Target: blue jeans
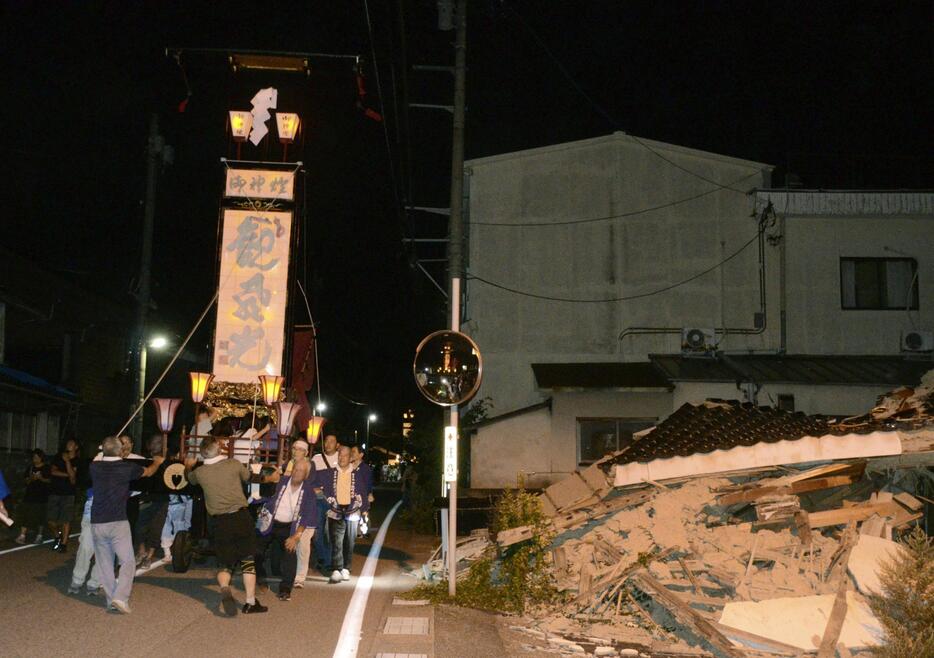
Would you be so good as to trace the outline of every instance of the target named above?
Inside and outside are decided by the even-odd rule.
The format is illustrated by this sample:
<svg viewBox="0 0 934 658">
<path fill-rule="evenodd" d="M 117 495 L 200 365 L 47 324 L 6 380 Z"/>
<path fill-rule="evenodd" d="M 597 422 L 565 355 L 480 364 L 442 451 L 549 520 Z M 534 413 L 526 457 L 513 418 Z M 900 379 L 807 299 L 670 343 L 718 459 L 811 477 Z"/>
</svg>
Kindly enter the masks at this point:
<svg viewBox="0 0 934 658">
<path fill-rule="evenodd" d="M 115 600 L 128 603 L 131 592 L 136 569 L 135 558 L 129 521 L 91 524 L 96 563 L 100 569 L 100 579 L 108 605 Z M 114 569 L 114 561 L 115 555 L 120 566 L 119 575 L 115 580 Z"/>
<path fill-rule="evenodd" d="M 319 526 L 314 536 L 314 546 L 315 560 L 328 570 L 330 570 L 331 554 L 329 538 L 327 528 L 327 513 L 329 506 L 325 499 L 321 498 L 316 498 Z"/>
</svg>

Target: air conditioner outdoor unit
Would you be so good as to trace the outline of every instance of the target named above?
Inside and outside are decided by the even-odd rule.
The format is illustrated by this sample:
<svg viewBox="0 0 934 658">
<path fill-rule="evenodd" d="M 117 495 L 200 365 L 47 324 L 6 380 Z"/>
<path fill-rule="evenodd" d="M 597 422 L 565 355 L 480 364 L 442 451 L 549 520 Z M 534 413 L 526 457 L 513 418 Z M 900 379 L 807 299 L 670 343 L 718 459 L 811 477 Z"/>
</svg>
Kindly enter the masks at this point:
<svg viewBox="0 0 934 658">
<path fill-rule="evenodd" d="M 901 350 L 904 352 L 910 352 L 914 353 L 921 352 L 929 352 L 934 351 L 934 332 L 930 331 L 907 331 L 902 333 L 901 338 Z"/>
<path fill-rule="evenodd" d="M 712 351 L 716 348 L 715 331 L 713 328 L 682 328 L 682 353 L 704 353 Z"/>
</svg>

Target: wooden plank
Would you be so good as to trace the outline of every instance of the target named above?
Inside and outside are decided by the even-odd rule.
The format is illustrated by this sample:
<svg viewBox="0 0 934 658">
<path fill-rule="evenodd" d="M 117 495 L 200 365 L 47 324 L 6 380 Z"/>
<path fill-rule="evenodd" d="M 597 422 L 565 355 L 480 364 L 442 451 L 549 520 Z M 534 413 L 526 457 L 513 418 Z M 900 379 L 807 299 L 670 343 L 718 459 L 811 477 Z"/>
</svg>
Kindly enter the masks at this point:
<svg viewBox="0 0 934 658">
<path fill-rule="evenodd" d="M 848 579 L 844 577 L 840 583 L 832 608 L 818 651 L 818 658 L 834 658 L 836 645 L 842 630 L 847 610 L 846 596 Z M 844 534 L 843 542 L 845 547 L 845 552 L 840 561 L 845 572 L 850 553 L 856 542 L 855 538 L 856 521 L 850 521 Z"/>
<path fill-rule="evenodd" d="M 903 492 L 894 496 L 894 499 L 905 507 L 913 512 L 917 512 L 923 509 L 924 503 L 907 492 Z"/>
<path fill-rule="evenodd" d="M 812 529 L 817 528 L 843 524 L 865 520 L 875 514 L 882 516 L 896 515 L 901 508 L 897 503 L 891 502 L 872 504 L 863 504 L 852 507 L 809 513 L 809 524 Z"/>
<path fill-rule="evenodd" d="M 727 506 L 735 504 L 752 502 L 768 495 L 800 494 L 842 486 L 850 485 L 859 478 L 854 475 L 839 475 L 805 480 L 782 486 L 778 485 L 769 485 L 728 494 L 718 496 L 717 501 L 718 505 Z"/>
<path fill-rule="evenodd" d="M 866 465 L 865 461 L 851 463 L 847 462 L 841 463 L 835 463 L 807 470 L 797 474 L 780 478 L 782 484 L 790 484 L 804 480 L 842 472 L 851 469 L 857 469 L 862 472 Z"/>
<path fill-rule="evenodd" d="M 679 621 L 701 635 L 723 654 L 732 658 L 744 658 L 745 654 L 734 646 L 713 624 L 684 602 L 674 593 L 670 591 L 644 570 L 634 574 L 633 579 L 640 588 L 654 597 L 655 601 L 667 609 Z"/>
<path fill-rule="evenodd" d="M 795 646 L 787 644 L 746 631 L 723 625 L 719 623 L 713 622 L 712 625 L 727 637 L 732 638 L 747 645 L 750 648 L 754 648 L 748 645 L 753 645 L 771 653 L 786 655 L 798 656 L 802 653 L 801 649 Z"/>
<path fill-rule="evenodd" d="M 522 526 L 499 531 L 496 536 L 496 542 L 500 546 L 504 548 L 517 543 L 531 539 L 534 535 L 534 529 L 530 526 Z"/>
<path fill-rule="evenodd" d="M 702 595 L 701 589 L 694 575 L 688 567 L 687 567 L 683 558 L 679 556 L 677 560 L 682 569 L 683 573 L 688 577 L 696 595 Z"/>
</svg>

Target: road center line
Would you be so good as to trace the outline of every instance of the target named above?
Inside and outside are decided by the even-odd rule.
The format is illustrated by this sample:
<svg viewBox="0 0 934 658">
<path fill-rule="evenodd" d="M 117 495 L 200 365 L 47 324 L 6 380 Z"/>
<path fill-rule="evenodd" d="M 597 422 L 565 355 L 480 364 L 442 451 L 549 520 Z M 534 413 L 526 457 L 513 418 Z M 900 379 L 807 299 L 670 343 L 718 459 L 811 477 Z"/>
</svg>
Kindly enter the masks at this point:
<svg viewBox="0 0 934 658">
<path fill-rule="evenodd" d="M 361 637 L 363 619 L 369 594 L 372 587 L 374 576 L 383 542 L 392 518 L 401 504 L 401 499 L 392 508 L 382 523 L 378 532 L 372 544 L 364 566 L 358 579 L 341 628 L 339 640 L 333 656 L 337 658 L 352 658 L 356 657 Z"/>
</svg>

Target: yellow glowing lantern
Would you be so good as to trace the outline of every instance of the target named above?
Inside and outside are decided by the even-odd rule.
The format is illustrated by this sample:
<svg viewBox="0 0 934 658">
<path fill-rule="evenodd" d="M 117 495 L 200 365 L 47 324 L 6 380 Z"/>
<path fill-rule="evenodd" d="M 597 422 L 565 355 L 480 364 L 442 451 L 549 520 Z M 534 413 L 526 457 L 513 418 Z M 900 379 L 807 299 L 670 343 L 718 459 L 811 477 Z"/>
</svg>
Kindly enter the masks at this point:
<svg viewBox="0 0 934 658">
<path fill-rule="evenodd" d="M 234 141 L 241 142 L 245 141 L 249 135 L 252 127 L 253 115 L 247 111 L 229 111 L 231 131 Z"/>
<path fill-rule="evenodd" d="M 276 117 L 277 125 L 280 143 L 292 143 L 297 135 L 300 122 L 298 114 L 292 113 L 285 113 L 277 112 Z"/>
<path fill-rule="evenodd" d="M 284 379 L 282 376 L 270 375 L 260 375 L 259 377 L 264 402 L 267 406 L 271 406 L 278 401 Z"/>
<path fill-rule="evenodd" d="M 196 404 L 202 402 L 214 377 L 213 373 L 194 372 L 190 372 L 191 388 L 191 399 Z"/>
<path fill-rule="evenodd" d="M 326 419 L 321 416 L 312 416 L 308 423 L 307 431 L 306 433 L 307 439 L 310 444 L 315 444 L 317 441 L 322 428 Z"/>
</svg>

